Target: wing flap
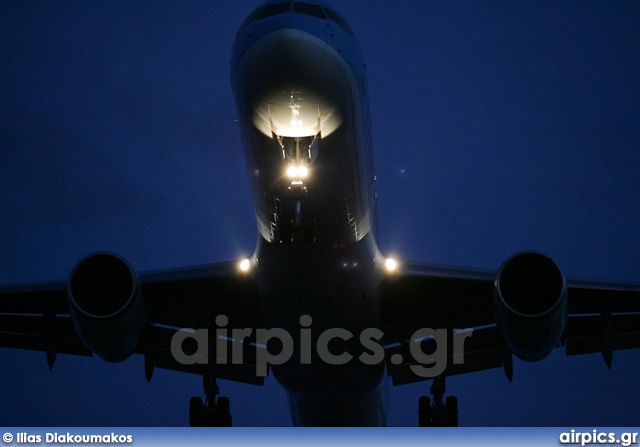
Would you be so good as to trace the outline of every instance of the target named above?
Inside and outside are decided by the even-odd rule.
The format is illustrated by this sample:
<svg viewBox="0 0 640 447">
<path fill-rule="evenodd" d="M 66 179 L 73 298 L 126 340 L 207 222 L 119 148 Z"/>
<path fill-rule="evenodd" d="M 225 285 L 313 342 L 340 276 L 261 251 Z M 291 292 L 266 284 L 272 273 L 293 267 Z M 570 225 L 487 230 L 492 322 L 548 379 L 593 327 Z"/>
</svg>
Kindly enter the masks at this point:
<svg viewBox="0 0 640 447">
<path fill-rule="evenodd" d="M 446 376 L 450 376 L 503 367 L 503 360 L 505 355 L 502 341 L 495 326 L 474 330 L 471 336 L 464 338 L 464 348 L 456 351 L 453 346 L 455 337 L 450 333 L 448 337 L 447 348 L 446 368 L 442 374 Z M 387 369 L 394 385 L 402 385 L 431 379 L 433 376 L 423 375 L 415 371 L 425 371 L 430 366 L 416 361 L 411 349 L 421 352 L 423 348 L 419 346 L 420 341 L 413 340 L 408 344 L 402 344 L 391 347 L 385 351 Z M 394 364 L 394 355 L 402 355 L 395 358 L 396 362 L 398 358 L 404 359 L 402 363 Z M 424 352 L 430 352 L 426 348 Z"/>
<path fill-rule="evenodd" d="M 91 352 L 80 340 L 69 317 L 50 317 L 27 315 L 0 315 L 0 346 L 21 349 L 69 354 L 85 356 L 92 356 Z"/>
<path fill-rule="evenodd" d="M 619 282 L 605 282 L 574 280 L 568 281 L 569 297 L 569 314 L 598 314 L 602 312 L 621 313 L 631 313 L 636 312 L 640 313 L 640 285 L 638 284 Z"/>
<path fill-rule="evenodd" d="M 243 343 L 236 343 L 230 339 L 214 341 L 220 346 L 220 341 L 226 345 L 223 349 L 228 355 L 215 360 L 198 357 L 198 363 L 189 364 L 179 363 L 171 348 L 171 341 L 178 330 L 160 327 L 149 327 L 145 337 L 146 345 L 139 348 L 138 353 L 151 353 L 155 362 L 155 366 L 164 369 L 202 375 L 206 374 L 207 362 L 215 362 L 215 374 L 217 378 L 257 385 L 263 385 L 267 371 L 263 371 L 263 374 L 257 374 L 257 350 L 262 348 L 256 346 L 248 341 Z M 240 344 L 241 356 L 231 356 L 237 344 Z"/>
<path fill-rule="evenodd" d="M 610 351 L 640 348 L 640 314 L 630 314 L 626 315 L 612 315 L 609 320 L 603 316 L 578 316 L 569 319 L 566 330 L 566 352 L 567 356 L 604 352 L 610 349 Z"/>
</svg>

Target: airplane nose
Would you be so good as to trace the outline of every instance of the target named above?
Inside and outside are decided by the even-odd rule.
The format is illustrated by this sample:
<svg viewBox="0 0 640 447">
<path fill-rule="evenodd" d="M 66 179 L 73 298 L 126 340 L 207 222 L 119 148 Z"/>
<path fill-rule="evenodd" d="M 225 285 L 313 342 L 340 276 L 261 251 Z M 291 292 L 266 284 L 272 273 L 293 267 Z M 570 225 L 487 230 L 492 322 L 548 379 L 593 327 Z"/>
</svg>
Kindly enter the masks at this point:
<svg viewBox="0 0 640 447">
<path fill-rule="evenodd" d="M 296 29 L 281 29 L 265 35 L 251 45 L 237 65 L 234 78 L 234 91 L 241 88 L 241 102 L 250 108 L 249 114 L 255 127 L 267 136 L 302 137 L 316 135 L 320 133 L 325 136 L 331 133 L 340 125 L 342 118 L 341 98 L 346 98 L 350 87 L 345 81 L 350 71 L 338 53 L 322 39 L 312 34 Z"/>
</svg>

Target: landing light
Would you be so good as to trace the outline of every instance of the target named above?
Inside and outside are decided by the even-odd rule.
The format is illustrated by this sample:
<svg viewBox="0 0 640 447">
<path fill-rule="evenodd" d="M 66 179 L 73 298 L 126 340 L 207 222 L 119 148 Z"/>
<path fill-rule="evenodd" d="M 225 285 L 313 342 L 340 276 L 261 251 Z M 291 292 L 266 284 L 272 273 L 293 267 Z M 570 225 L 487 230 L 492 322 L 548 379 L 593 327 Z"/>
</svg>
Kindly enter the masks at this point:
<svg viewBox="0 0 640 447">
<path fill-rule="evenodd" d="M 239 262 L 239 267 L 240 271 L 245 272 L 246 272 L 249 270 L 250 266 L 250 260 L 248 259 L 244 259 Z"/>
<path fill-rule="evenodd" d="M 297 166 L 292 165 L 287 167 L 287 173 L 288 177 L 293 178 L 306 178 L 308 175 L 309 170 L 305 165 Z"/>
<path fill-rule="evenodd" d="M 398 265 L 396 260 L 392 258 L 386 258 L 385 261 L 385 267 L 388 272 L 395 272 L 397 269 Z"/>
<path fill-rule="evenodd" d="M 298 172 L 298 168 L 294 166 L 289 166 L 287 170 L 287 175 L 292 178 L 297 176 Z"/>
</svg>

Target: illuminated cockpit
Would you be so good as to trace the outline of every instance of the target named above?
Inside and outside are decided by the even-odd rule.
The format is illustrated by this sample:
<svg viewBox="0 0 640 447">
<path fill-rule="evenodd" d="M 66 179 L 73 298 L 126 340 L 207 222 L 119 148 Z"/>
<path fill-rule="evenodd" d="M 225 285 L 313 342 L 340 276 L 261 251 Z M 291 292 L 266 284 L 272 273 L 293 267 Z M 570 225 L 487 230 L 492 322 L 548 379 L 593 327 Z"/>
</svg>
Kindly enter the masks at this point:
<svg viewBox="0 0 640 447">
<path fill-rule="evenodd" d="M 285 13 L 296 13 L 316 17 L 324 20 L 328 20 L 333 22 L 342 28 L 347 34 L 353 34 L 347 23 L 339 14 L 328 7 L 317 4 L 291 0 L 289 1 L 268 3 L 261 6 L 248 16 L 239 29 L 238 33 L 240 33 L 252 22 L 261 20 L 266 18 Z"/>
</svg>

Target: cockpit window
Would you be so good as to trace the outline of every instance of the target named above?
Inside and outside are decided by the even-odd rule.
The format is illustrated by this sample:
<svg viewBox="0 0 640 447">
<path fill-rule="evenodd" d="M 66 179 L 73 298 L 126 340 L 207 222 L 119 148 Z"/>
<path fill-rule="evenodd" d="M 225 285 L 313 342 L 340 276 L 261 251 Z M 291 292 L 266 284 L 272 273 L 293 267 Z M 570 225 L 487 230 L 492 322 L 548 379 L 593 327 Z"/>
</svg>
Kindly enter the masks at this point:
<svg viewBox="0 0 640 447">
<path fill-rule="evenodd" d="M 330 9 L 325 7 L 324 10 L 329 19 L 337 24 L 345 31 L 349 34 L 352 34 L 352 32 L 346 21 L 337 13 Z"/>
<path fill-rule="evenodd" d="M 289 12 L 290 8 L 290 2 L 284 2 L 270 5 L 264 7 L 259 15 L 258 14 L 257 20 L 264 19 L 264 18 L 287 12 Z"/>
<path fill-rule="evenodd" d="M 327 18 L 323 11 L 321 6 L 297 1 L 294 4 L 294 12 L 308 15 L 316 17 L 323 19 Z"/>
<path fill-rule="evenodd" d="M 324 20 L 329 19 L 341 27 L 347 34 L 353 34 L 346 21 L 336 12 L 326 7 L 322 7 L 318 5 L 298 1 L 293 2 L 293 11 L 299 13 L 319 18 Z M 291 1 L 286 1 L 265 6 L 257 9 L 246 18 L 237 33 L 242 32 L 251 22 L 269 17 L 286 12 L 290 12 L 291 8 Z"/>
<path fill-rule="evenodd" d="M 263 8 L 259 7 L 250 14 L 243 22 L 240 27 L 238 31 L 238 35 L 243 30 L 252 22 L 256 19 L 262 10 L 262 9 Z"/>
</svg>

